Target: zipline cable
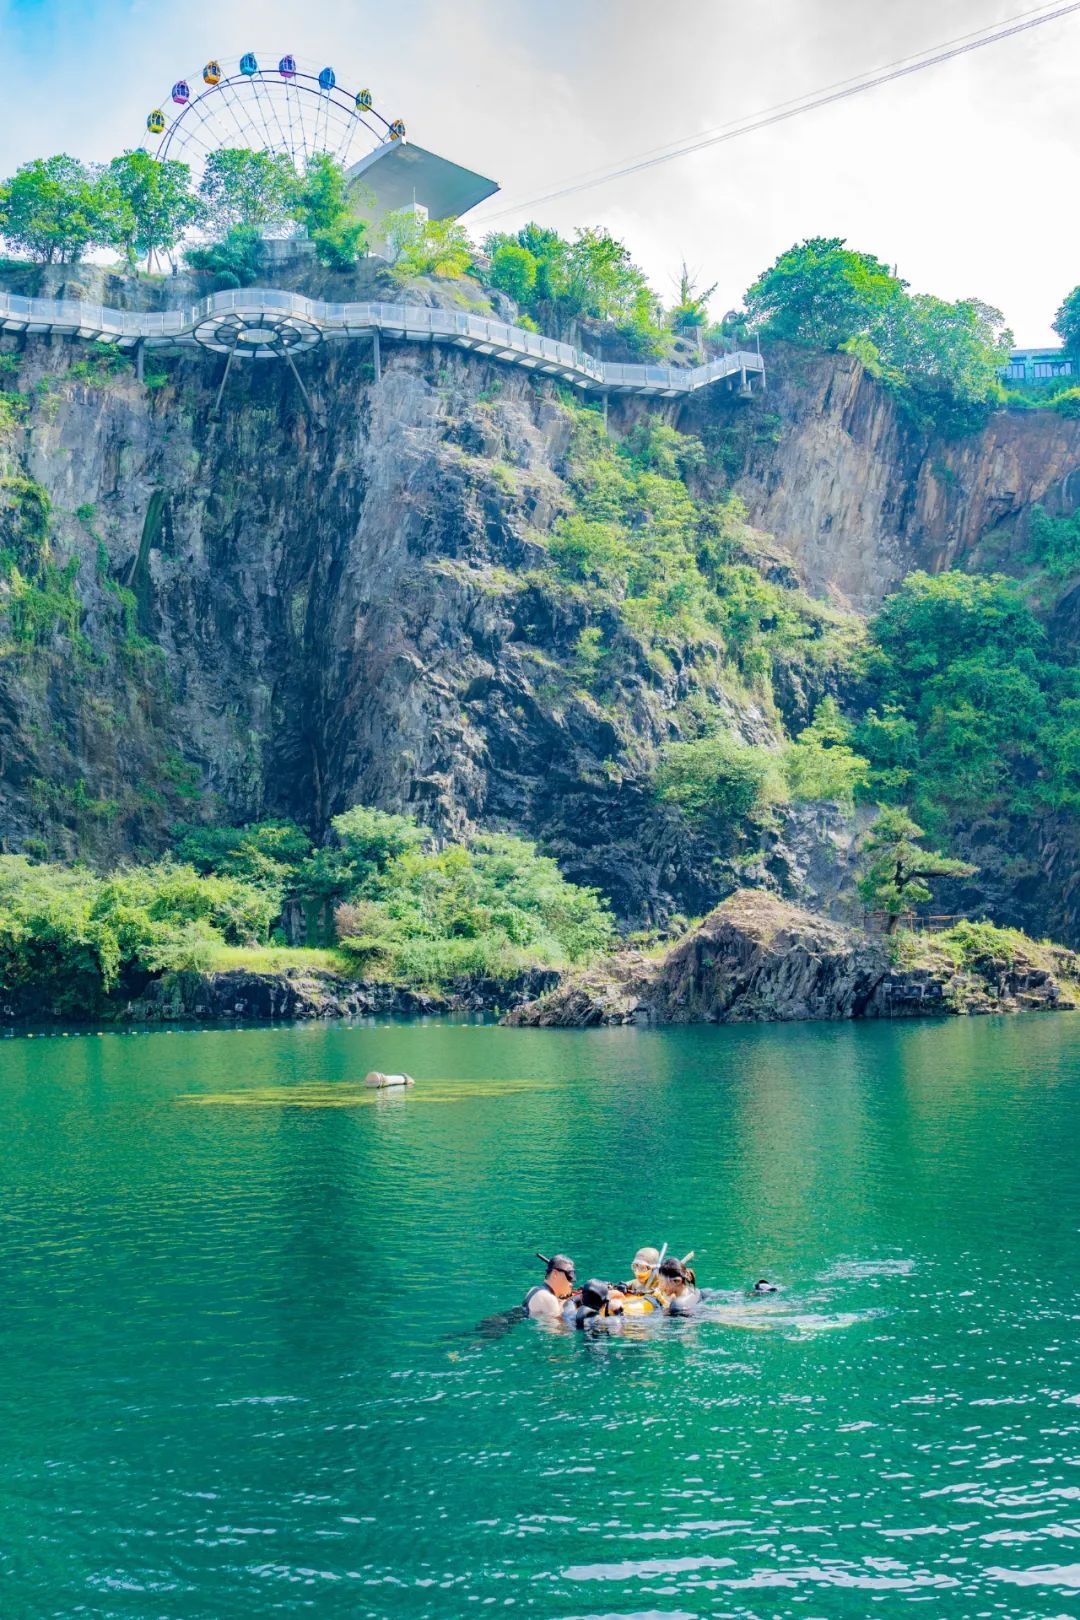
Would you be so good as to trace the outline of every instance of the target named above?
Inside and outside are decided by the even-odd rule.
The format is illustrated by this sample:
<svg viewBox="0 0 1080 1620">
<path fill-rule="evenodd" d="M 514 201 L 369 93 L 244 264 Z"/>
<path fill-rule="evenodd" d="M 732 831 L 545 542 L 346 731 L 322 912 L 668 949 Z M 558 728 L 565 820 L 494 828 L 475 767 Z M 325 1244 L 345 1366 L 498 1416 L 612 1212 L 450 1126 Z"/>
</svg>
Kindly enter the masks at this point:
<svg viewBox="0 0 1080 1620">
<path fill-rule="evenodd" d="M 878 68 L 862 71 L 809 92 L 803 92 L 784 101 L 773 104 L 750 116 L 760 117 L 793 107 L 802 108 L 811 96 L 823 95 L 849 85 L 860 84 L 872 73 L 884 73 L 905 64 L 924 60 L 929 50 L 943 50 L 978 37 L 983 41 L 988 29 L 985 25 L 932 47 L 928 47 L 884 64 Z M 683 148 L 688 142 L 704 139 L 742 125 L 744 118 L 731 120 L 696 134 L 677 138 L 636 154 L 631 162 Z M 562 184 L 568 187 L 591 178 L 603 179 L 610 172 L 607 166 L 598 166 L 567 177 Z M 1005 23 L 1011 23 L 1046 12 L 1050 0 L 1043 0 L 1042 4 L 1006 19 Z"/>
<path fill-rule="evenodd" d="M 915 57 L 903 58 L 869 74 L 838 82 L 820 91 L 784 102 L 696 138 L 643 153 L 621 167 L 593 173 L 592 177 L 573 180 L 555 189 L 485 214 L 483 223 L 604 184 L 785 121 L 821 107 L 843 101 L 890 82 L 908 76 L 1080 11 L 1080 0 L 1072 0 L 1049 11 L 1021 13 L 991 32 L 963 36 Z"/>
</svg>

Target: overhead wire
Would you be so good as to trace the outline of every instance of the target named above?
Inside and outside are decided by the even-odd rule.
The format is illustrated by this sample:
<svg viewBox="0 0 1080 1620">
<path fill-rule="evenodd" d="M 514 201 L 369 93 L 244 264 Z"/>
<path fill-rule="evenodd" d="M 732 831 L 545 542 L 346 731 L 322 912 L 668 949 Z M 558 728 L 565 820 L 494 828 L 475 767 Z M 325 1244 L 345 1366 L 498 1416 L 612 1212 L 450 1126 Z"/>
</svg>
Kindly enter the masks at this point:
<svg viewBox="0 0 1080 1620">
<path fill-rule="evenodd" d="M 793 118 L 810 111 L 845 100 L 898 79 L 903 78 L 1080 11 L 1080 0 L 1072 0 L 1066 4 L 1019 13 L 989 31 L 980 29 L 869 71 L 774 105 L 700 135 L 647 150 L 617 168 L 589 171 L 585 176 L 569 180 L 554 189 L 483 214 L 484 223 L 551 201 L 605 184 Z"/>
</svg>

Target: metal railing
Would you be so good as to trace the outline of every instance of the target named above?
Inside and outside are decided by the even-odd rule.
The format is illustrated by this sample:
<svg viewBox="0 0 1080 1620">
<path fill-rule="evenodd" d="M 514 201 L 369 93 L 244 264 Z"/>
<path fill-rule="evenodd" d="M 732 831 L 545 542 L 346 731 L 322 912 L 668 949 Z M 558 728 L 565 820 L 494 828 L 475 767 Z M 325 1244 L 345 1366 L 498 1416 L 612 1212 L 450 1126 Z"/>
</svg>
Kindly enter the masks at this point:
<svg viewBox="0 0 1080 1620">
<path fill-rule="evenodd" d="M 162 345 L 193 342 L 198 329 L 224 315 L 275 316 L 306 321 L 326 340 L 378 333 L 410 340 L 445 341 L 482 351 L 500 360 L 559 375 L 583 388 L 658 394 L 685 394 L 738 374 L 744 386 L 751 375 L 764 377 L 764 363 L 759 353 L 739 350 L 691 368 L 604 362 L 567 343 L 482 316 L 421 305 L 325 302 L 281 289 L 249 288 L 216 293 L 184 308 L 159 312 L 128 311 L 75 300 L 31 298 L 9 293 L 0 294 L 0 326 L 9 331 L 52 332 L 108 343 Z"/>
</svg>

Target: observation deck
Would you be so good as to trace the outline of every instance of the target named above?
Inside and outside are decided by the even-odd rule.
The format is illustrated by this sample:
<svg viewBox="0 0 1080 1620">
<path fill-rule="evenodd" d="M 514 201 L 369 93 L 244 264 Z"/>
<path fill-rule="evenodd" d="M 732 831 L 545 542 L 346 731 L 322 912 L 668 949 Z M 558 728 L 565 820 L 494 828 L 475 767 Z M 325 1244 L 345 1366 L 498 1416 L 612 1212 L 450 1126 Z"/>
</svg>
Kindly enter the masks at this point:
<svg viewBox="0 0 1080 1620">
<path fill-rule="evenodd" d="M 0 294 L 0 331 L 36 335 L 64 335 L 109 347 L 188 354 L 200 348 L 247 359 L 289 358 L 322 343 L 362 337 L 453 346 L 564 381 L 586 392 L 676 398 L 726 380 L 747 396 L 756 377 L 764 387 L 765 366 L 761 353 L 738 349 L 692 368 L 603 362 L 572 346 L 487 317 L 413 304 L 323 302 L 281 289 L 252 288 L 219 292 L 189 306 L 160 312 L 131 312 L 93 303 Z"/>
</svg>

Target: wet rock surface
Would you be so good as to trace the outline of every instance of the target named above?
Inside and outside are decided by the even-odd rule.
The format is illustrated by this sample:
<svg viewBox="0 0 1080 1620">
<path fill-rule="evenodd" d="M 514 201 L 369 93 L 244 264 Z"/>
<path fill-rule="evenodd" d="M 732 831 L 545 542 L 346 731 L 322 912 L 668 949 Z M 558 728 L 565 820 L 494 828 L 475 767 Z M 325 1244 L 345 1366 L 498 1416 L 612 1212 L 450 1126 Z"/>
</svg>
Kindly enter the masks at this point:
<svg viewBox="0 0 1080 1620">
<path fill-rule="evenodd" d="M 209 974 L 171 974 L 149 986 L 144 995 L 118 1009 L 116 1016 L 125 1022 L 230 1021 L 253 1022 L 345 1019 L 374 1016 L 408 1016 L 466 1011 L 500 1011 L 542 993 L 557 981 L 557 974 L 536 972 L 509 983 L 480 980 L 469 981 L 440 993 L 408 989 L 381 982 L 352 981 L 332 974 L 303 969 L 276 972 L 229 971 Z"/>
</svg>

